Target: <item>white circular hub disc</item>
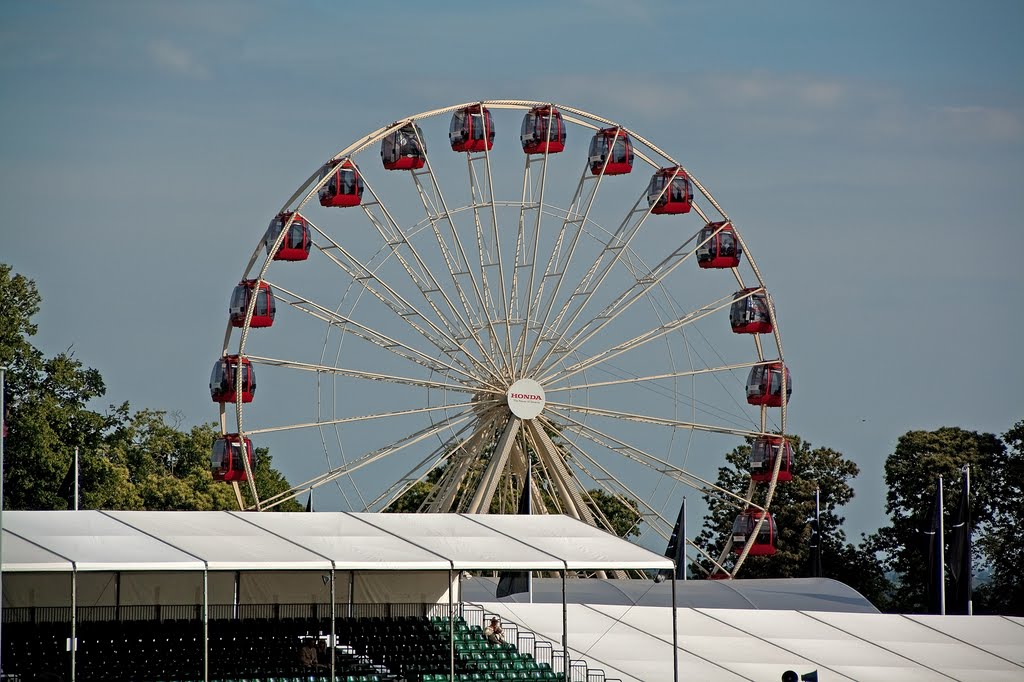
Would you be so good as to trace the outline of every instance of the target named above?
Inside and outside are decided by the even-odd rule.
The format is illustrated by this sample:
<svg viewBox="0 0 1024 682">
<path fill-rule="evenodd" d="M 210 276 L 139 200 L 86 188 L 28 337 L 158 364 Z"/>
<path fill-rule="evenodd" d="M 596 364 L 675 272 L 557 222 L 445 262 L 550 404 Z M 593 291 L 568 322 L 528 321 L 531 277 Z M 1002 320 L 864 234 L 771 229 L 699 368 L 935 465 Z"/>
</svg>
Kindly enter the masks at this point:
<svg viewBox="0 0 1024 682">
<path fill-rule="evenodd" d="M 517 417 L 524 420 L 533 419 L 541 413 L 545 405 L 544 391 L 539 383 L 532 379 L 525 378 L 517 381 L 507 390 L 507 402 L 511 412 Z"/>
</svg>

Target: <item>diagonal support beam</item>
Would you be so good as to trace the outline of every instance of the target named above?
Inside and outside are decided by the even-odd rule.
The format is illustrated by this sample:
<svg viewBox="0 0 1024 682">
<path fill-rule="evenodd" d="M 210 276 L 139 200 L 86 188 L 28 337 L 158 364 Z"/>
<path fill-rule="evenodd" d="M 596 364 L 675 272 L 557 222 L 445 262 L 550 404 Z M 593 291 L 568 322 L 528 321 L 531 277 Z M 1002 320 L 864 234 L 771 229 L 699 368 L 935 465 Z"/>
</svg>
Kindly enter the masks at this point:
<svg viewBox="0 0 1024 682">
<path fill-rule="evenodd" d="M 468 509 L 468 513 L 485 513 L 489 509 L 499 481 L 504 469 L 522 421 L 515 417 L 511 417 L 506 426 L 483 475 Z"/>
</svg>

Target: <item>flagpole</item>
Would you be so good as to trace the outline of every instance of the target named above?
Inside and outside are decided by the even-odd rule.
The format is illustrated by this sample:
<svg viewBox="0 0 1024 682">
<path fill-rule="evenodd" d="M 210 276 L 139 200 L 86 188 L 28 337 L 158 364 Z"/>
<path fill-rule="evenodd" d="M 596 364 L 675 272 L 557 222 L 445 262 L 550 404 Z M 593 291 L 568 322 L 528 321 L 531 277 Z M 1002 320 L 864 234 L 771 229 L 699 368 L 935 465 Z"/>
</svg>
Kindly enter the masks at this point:
<svg viewBox="0 0 1024 682">
<path fill-rule="evenodd" d="M 944 536 L 943 501 L 943 485 L 941 474 L 938 478 L 937 494 L 939 514 L 939 525 L 937 537 L 939 556 L 938 567 L 939 565 L 939 597 L 940 615 L 946 615 L 945 595 Z"/>
<path fill-rule="evenodd" d="M 74 510 L 79 511 L 79 447 L 75 445 L 74 456 Z"/>
<path fill-rule="evenodd" d="M 686 568 L 685 564 L 686 544 L 686 498 L 684 494 L 682 504 L 682 506 L 680 537 L 678 541 L 682 543 L 682 549 L 681 556 L 684 564 L 681 571 L 683 581 L 686 581 Z M 676 572 L 679 572 L 678 567 Z"/>
<path fill-rule="evenodd" d="M 967 562 L 967 575 L 962 579 L 966 579 L 968 587 L 967 594 L 967 615 L 973 615 L 973 560 L 970 549 L 971 549 L 970 537 L 971 529 L 968 521 L 968 526 L 963 530 L 966 534 Z M 963 470 L 965 482 L 965 487 L 966 499 L 961 501 L 961 505 L 969 505 L 970 495 L 970 470 L 969 465 L 964 465 Z"/>
</svg>

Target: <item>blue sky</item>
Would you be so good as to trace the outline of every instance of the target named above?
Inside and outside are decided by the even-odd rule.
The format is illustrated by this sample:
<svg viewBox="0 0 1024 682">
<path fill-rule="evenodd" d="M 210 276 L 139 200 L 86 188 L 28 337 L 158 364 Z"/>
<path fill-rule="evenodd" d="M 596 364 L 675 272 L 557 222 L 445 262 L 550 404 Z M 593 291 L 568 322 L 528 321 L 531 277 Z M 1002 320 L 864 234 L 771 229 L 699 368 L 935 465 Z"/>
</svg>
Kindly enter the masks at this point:
<svg viewBox="0 0 1024 682">
<path fill-rule="evenodd" d="M 856 498 L 846 509 L 850 534 L 873 530 L 882 522 L 882 465 L 902 432 L 948 425 L 1001 433 L 1024 416 L 1018 353 L 1022 324 L 1015 300 L 1024 290 L 1021 265 L 1024 163 L 1024 8 L 1018 2 L 694 3 L 589 1 L 556 3 L 7 2 L 0 6 L 1 202 L 7 217 L 0 231 L 0 259 L 35 280 L 44 298 L 37 344 L 50 354 L 72 347 L 79 358 L 101 371 L 108 385 L 107 401 L 182 413 L 186 425 L 216 419 L 205 385 L 224 332 L 226 301 L 269 217 L 318 165 L 349 142 L 399 117 L 464 101 L 497 98 L 551 100 L 595 112 L 640 132 L 692 169 L 739 225 L 776 301 L 785 352 L 796 383 L 789 430 L 845 453 L 861 465 Z"/>
</svg>

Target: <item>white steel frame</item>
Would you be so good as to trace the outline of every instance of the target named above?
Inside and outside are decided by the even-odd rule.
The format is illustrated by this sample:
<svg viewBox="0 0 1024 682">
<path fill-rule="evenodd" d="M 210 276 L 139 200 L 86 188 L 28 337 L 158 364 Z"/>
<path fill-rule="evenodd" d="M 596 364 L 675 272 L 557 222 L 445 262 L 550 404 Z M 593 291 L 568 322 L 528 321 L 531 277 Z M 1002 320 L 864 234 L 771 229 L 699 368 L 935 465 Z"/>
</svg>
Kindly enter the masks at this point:
<svg viewBox="0 0 1024 682">
<path fill-rule="evenodd" d="M 733 501 L 737 508 L 768 509 L 774 495 L 780 458 L 761 505 L 753 504 L 755 482 L 743 491 L 727 491 L 638 443 L 606 431 L 605 425 L 633 423 L 652 429 L 728 434 L 739 439 L 786 433 L 786 403 L 777 411 L 762 407 L 749 425 L 644 414 L 631 404 L 613 409 L 590 404 L 589 392 L 718 374 L 742 386 L 747 368 L 784 359 L 773 302 L 768 298 L 774 332 L 769 336 L 751 335 L 754 352 L 748 361 L 683 367 L 670 358 L 668 371 L 591 381 L 587 371 L 615 367 L 614 359 L 652 350 L 652 343 L 686 331 L 703 318 L 727 316 L 733 291 L 686 311 L 679 307 L 665 285 L 683 263 L 696 270 L 697 234 L 706 222 L 730 220 L 722 208 L 688 169 L 637 133 L 605 118 L 560 104 L 510 99 L 460 104 L 407 117 L 376 130 L 333 155 L 329 163 L 351 160 L 374 164 L 374 147 L 390 132 L 468 107 L 527 111 L 537 106 L 554 106 L 577 135 L 611 127 L 632 138 L 636 161 L 630 184 L 640 175 L 643 190 L 610 230 L 595 229 L 592 215 L 605 183 L 620 179 L 592 173 L 587 162 L 564 209 L 549 202 L 553 170 L 549 154 L 526 155 L 519 200 L 497 198 L 492 151 L 465 153 L 470 203 L 451 207 L 429 153 L 421 170 L 390 172 L 389 182 L 412 181 L 423 213 L 417 224 L 402 224 L 396 210 L 366 178 L 362 206 L 345 210 L 348 219 L 361 213 L 379 244 L 376 256 L 369 260 L 328 228 L 312 223 L 315 256 L 334 269 L 355 300 L 352 313 L 317 301 L 269 277 L 273 262 L 259 241 L 242 276 L 271 284 L 281 309 L 302 313 L 362 343 L 384 350 L 411 367 L 407 376 L 331 361 L 325 349 L 319 364 L 258 355 L 250 347 L 250 324 L 257 297 L 252 297 L 241 330 L 227 326 L 222 350 L 281 371 L 316 373 L 318 385 L 340 379 L 393 384 L 443 395 L 443 400 L 411 408 L 339 415 L 318 399 L 313 419 L 299 423 L 268 425 L 247 423 L 238 380 L 236 402 L 220 405 L 221 431 L 253 436 L 299 429 L 319 429 L 325 449 L 330 432 L 344 425 L 422 416 L 430 422 L 411 433 L 394 433 L 393 441 L 338 464 L 280 494 L 261 499 L 248 460 L 244 458 L 253 509 L 263 510 L 400 453 L 409 469 L 388 488 L 355 505 L 359 510 L 381 510 L 443 466 L 421 511 L 486 513 L 510 472 L 522 476 L 532 452 L 534 507 L 541 513 L 563 513 L 603 528 L 611 525 L 589 498 L 592 487 L 639 504 L 641 519 L 667 540 L 676 516 L 648 504 L 648 494 L 611 470 L 604 453 L 706 494 Z M 653 221 L 643 168 L 654 170 L 671 166 L 688 176 L 695 190 L 692 212 L 703 221 L 653 265 L 646 265 L 631 247 Z M 541 416 L 523 422 L 506 405 L 506 390 L 523 376 L 543 384 L 547 401 Z M 622 322 L 638 302 L 656 309 L 657 322 L 608 347 L 601 347 L 602 334 Z M 716 549 L 687 545 L 733 576 L 739 570 L 753 542 L 755 532 L 730 567 L 731 538 Z M 281 207 L 281 211 L 302 211 L 327 181 L 317 169 Z M 732 269 L 737 288 L 766 289 L 760 272 L 737 228 L 736 234 L 749 270 Z M 516 230 L 501 224 L 499 213 L 519 209 Z M 618 291 L 609 281 L 610 273 L 628 273 L 631 283 Z M 357 304 L 365 295 L 378 317 L 359 317 Z M 431 141 L 432 154 L 451 153 L 444 140 Z M 584 255 L 581 243 L 599 241 L 597 255 Z M 286 236 L 291 219 L 269 249 L 275 251 Z M 234 488 L 240 507 L 247 507 L 237 481 Z M 380 315 L 393 316 L 389 325 L 379 325 Z M 383 274 L 382 261 L 390 263 L 390 274 Z"/>
</svg>

